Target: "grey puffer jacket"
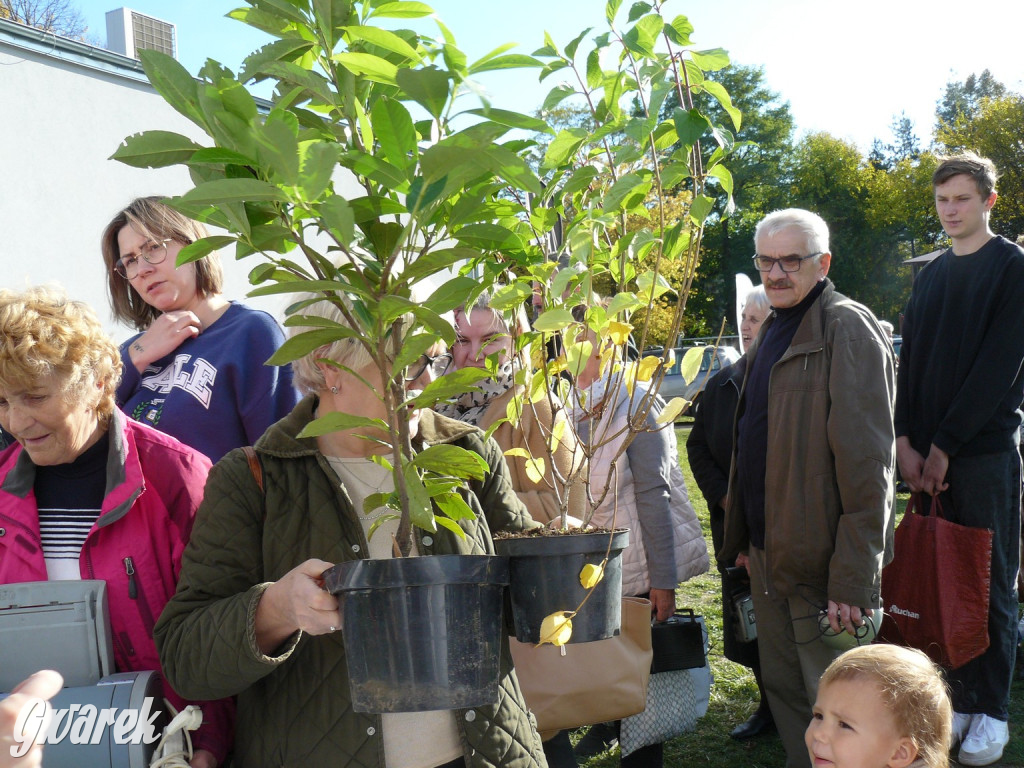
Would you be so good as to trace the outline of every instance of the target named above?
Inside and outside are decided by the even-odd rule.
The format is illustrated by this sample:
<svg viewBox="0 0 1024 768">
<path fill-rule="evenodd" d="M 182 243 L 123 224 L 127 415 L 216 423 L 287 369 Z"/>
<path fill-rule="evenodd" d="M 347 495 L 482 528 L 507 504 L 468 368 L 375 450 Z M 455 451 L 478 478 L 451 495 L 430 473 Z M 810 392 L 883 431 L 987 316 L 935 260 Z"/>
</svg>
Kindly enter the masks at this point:
<svg viewBox="0 0 1024 768">
<path fill-rule="evenodd" d="M 314 637 L 298 631 L 271 656 L 262 655 L 255 643 L 254 615 L 262 593 L 273 582 L 310 557 L 336 563 L 365 557 L 369 548 L 356 514 L 314 439 L 296 436 L 313 417 L 317 398 L 308 396 L 284 419 L 272 426 L 254 446 L 263 466 L 265 496 L 259 491 L 242 450 L 231 451 L 212 471 L 184 559 L 178 587 L 154 631 L 167 677 L 178 690 L 201 699 L 238 695 L 236 763 L 251 768 L 274 766 L 385 768 L 381 717 L 351 710 L 342 633 Z M 424 554 L 494 554 L 490 530 L 522 530 L 535 525 L 513 491 L 498 447 L 474 427 L 423 411 L 419 431 L 423 444 L 452 443 L 481 454 L 491 471 L 463 495 L 478 517 L 460 523 L 467 534 L 463 540 L 441 529 L 431 537 L 416 529 L 419 551 Z M 500 690 L 498 704 L 456 712 L 467 768 L 542 768 L 546 765 L 534 719 L 528 711 L 510 662 L 507 643 L 503 640 Z"/>
</svg>

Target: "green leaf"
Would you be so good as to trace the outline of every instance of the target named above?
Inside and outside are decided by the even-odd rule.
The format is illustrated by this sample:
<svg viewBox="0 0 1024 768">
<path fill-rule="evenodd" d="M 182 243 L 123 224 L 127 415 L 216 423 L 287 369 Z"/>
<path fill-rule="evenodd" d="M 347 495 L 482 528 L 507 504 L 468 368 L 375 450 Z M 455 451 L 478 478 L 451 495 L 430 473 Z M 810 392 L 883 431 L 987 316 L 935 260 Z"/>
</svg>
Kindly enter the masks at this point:
<svg viewBox="0 0 1024 768">
<path fill-rule="evenodd" d="M 703 84 L 704 90 L 714 96 L 729 115 L 736 130 L 740 130 L 742 119 L 742 112 L 733 105 L 731 99 L 725 87 L 720 83 L 714 81 L 706 80 Z"/>
<path fill-rule="evenodd" d="M 696 109 L 686 110 L 677 107 L 674 112 L 674 121 L 676 132 L 680 140 L 684 145 L 691 146 L 698 142 L 700 138 L 711 126 L 707 118 Z"/>
<path fill-rule="evenodd" d="M 449 74 L 433 66 L 415 70 L 406 68 L 398 69 L 396 73 L 395 80 L 406 96 L 422 106 L 435 118 L 440 118 L 448 101 L 450 88 Z"/>
<path fill-rule="evenodd" d="M 378 27 L 366 26 L 348 26 L 341 28 L 352 41 L 364 41 L 383 49 L 397 54 L 415 63 L 420 61 L 421 57 L 413 47 L 405 40 L 393 32 Z"/>
<path fill-rule="evenodd" d="M 687 47 L 692 45 L 690 36 L 695 29 L 686 16 L 678 15 L 667 25 L 664 30 L 670 41 L 680 46 Z"/>
<path fill-rule="evenodd" d="M 644 306 L 645 302 L 641 301 L 635 294 L 628 292 L 621 292 L 612 297 L 606 310 L 609 317 L 613 317 L 621 312 L 631 312 Z"/>
<path fill-rule="evenodd" d="M 652 8 L 652 4 L 645 2 L 634 2 L 630 8 L 627 20 L 628 23 L 632 23 L 644 15 L 650 12 Z"/>
<path fill-rule="evenodd" d="M 464 226 L 454 233 L 455 238 L 461 242 L 485 250 L 510 251 L 521 251 L 525 245 L 516 233 L 500 225 L 485 223 Z"/>
<path fill-rule="evenodd" d="M 654 58 L 655 54 L 655 46 L 665 22 L 659 14 L 649 14 L 639 19 L 623 36 L 623 42 L 627 49 L 633 53 L 642 56 Z"/>
<path fill-rule="evenodd" d="M 545 169 L 556 168 L 568 162 L 590 136 L 587 130 L 582 128 L 568 128 L 560 131 L 550 143 L 541 167 Z"/>
<path fill-rule="evenodd" d="M 176 59 L 158 51 L 150 49 L 139 50 L 139 57 L 150 83 L 165 100 L 168 104 L 195 124 L 205 129 L 207 124 L 198 102 L 198 87 L 196 81 Z"/>
<path fill-rule="evenodd" d="M 541 107 L 541 112 L 547 112 L 553 109 L 557 106 L 565 99 L 576 94 L 576 90 L 572 86 L 565 84 L 561 84 L 554 87 L 547 95 Z"/>
<path fill-rule="evenodd" d="M 533 295 L 533 285 L 525 281 L 516 281 L 493 292 L 490 306 L 499 311 L 503 312 L 517 309 L 528 299 Z"/>
<path fill-rule="evenodd" d="M 668 293 L 676 293 L 672 287 L 662 275 L 649 270 L 637 277 L 637 284 L 639 289 L 639 293 L 646 301 L 651 296 L 653 290 L 653 297 L 657 298 Z"/>
<path fill-rule="evenodd" d="M 154 168 L 165 167 L 181 163 L 187 163 L 202 146 L 182 135 L 166 131 L 153 130 L 128 136 L 110 158 L 136 168 Z"/>
<path fill-rule="evenodd" d="M 623 208 L 630 208 L 638 202 L 642 202 L 651 187 L 651 182 L 637 174 L 629 173 L 619 178 L 606 193 L 603 202 L 603 206 L 606 213 L 614 213 Z"/>
<path fill-rule="evenodd" d="M 478 281 L 466 276 L 459 276 L 445 282 L 434 291 L 424 304 L 439 314 L 456 309 L 464 305 L 468 297 L 474 289 L 479 287 Z"/>
<path fill-rule="evenodd" d="M 586 61 L 586 80 L 588 88 L 592 90 L 599 88 L 603 80 L 603 71 L 601 67 L 600 60 L 601 49 L 595 47 L 588 55 Z"/>
<path fill-rule="evenodd" d="M 585 36 L 591 31 L 592 27 L 584 28 L 572 41 L 566 45 L 565 50 L 566 57 L 569 59 L 574 59 L 579 45 Z"/>
<path fill-rule="evenodd" d="M 605 12 L 607 22 L 610 26 L 613 24 L 618 11 L 621 6 L 622 0 L 607 0 Z"/>
<path fill-rule="evenodd" d="M 432 407 L 436 402 L 456 397 L 470 391 L 478 391 L 476 384 L 482 380 L 490 377 L 490 373 L 484 369 L 472 367 L 451 371 L 427 385 L 419 396 L 408 401 L 412 407 Z"/>
<path fill-rule="evenodd" d="M 398 68 L 387 60 L 369 53 L 351 52 L 346 51 L 335 54 L 331 58 L 350 72 L 356 75 L 361 75 L 372 81 L 390 85 L 395 84 Z"/>
<path fill-rule="evenodd" d="M 431 498 L 420 477 L 416 467 L 411 463 L 403 466 L 403 471 L 409 506 L 409 520 L 416 526 L 431 533 L 436 532 L 437 527 L 435 522 Z"/>
<path fill-rule="evenodd" d="M 508 69 L 536 68 L 543 67 L 544 63 L 534 57 L 523 54 L 506 54 L 482 62 L 478 61 L 469 68 L 469 74 L 476 75 L 484 72 Z"/>
<path fill-rule="evenodd" d="M 481 116 L 501 125 L 535 132 L 553 134 L 554 130 L 550 127 L 546 121 L 520 113 L 496 108 L 478 109 L 466 110 L 466 113 Z"/>
<path fill-rule="evenodd" d="M 298 148 L 299 164 L 300 162 L 299 187 L 306 202 L 313 202 L 320 198 L 328 189 L 335 169 L 338 155 L 338 146 L 332 143 L 322 141 L 302 142 Z"/>
<path fill-rule="evenodd" d="M 691 203 L 689 210 L 689 215 L 692 221 L 698 226 L 702 225 L 713 208 L 714 204 L 714 199 L 701 195 L 697 195 Z"/>
<path fill-rule="evenodd" d="M 398 2 L 388 2 L 378 6 L 371 12 L 367 18 L 377 17 L 398 18 L 419 18 L 431 15 L 434 9 L 424 3 L 407 1 L 400 1 Z"/>
<path fill-rule="evenodd" d="M 308 330 L 290 337 L 277 349 L 267 363 L 273 365 L 283 365 L 300 358 L 336 341 L 346 338 L 357 338 L 361 335 L 347 326 L 338 325 L 336 328 Z"/>
<path fill-rule="evenodd" d="M 719 164 L 710 169 L 709 175 L 718 179 L 723 189 L 730 197 L 733 195 L 734 183 L 732 173 L 723 165 Z"/>
<path fill-rule="evenodd" d="M 229 165 L 250 166 L 255 164 L 254 159 L 236 151 L 218 147 L 202 148 L 194 153 L 188 164 L 192 166 L 203 165 Z"/>
<path fill-rule="evenodd" d="M 300 38 L 284 38 L 269 43 L 246 57 L 238 78 L 243 83 L 253 79 L 262 73 L 262 69 L 267 63 L 282 60 L 293 60 L 313 48 L 313 42 Z"/>
<path fill-rule="evenodd" d="M 598 172 L 595 167 L 588 165 L 584 165 L 575 170 L 563 186 L 561 190 L 562 195 L 569 196 L 589 187 L 597 176 Z"/>
<path fill-rule="evenodd" d="M 304 427 L 297 436 L 301 438 L 316 437 L 338 431 L 370 427 L 377 428 L 387 432 L 387 424 L 381 419 L 372 418 L 339 412 L 331 412 L 311 422 Z"/>
<path fill-rule="evenodd" d="M 542 332 L 554 332 L 563 330 L 574 322 L 571 312 L 565 309 L 554 309 L 545 311 L 538 316 L 533 325 L 534 330 Z"/>
<path fill-rule="evenodd" d="M 200 184 L 180 197 L 184 203 L 199 205 L 221 205 L 228 202 L 253 202 L 257 201 L 284 202 L 288 200 L 282 191 L 272 184 L 254 179 L 221 179 Z"/>
<path fill-rule="evenodd" d="M 407 109 L 399 101 L 385 97 L 377 100 L 372 109 L 371 116 L 373 128 L 385 159 L 395 167 L 405 169 L 418 157 L 417 136 L 412 119 Z"/>
<path fill-rule="evenodd" d="M 459 494 L 451 492 L 434 496 L 434 502 L 447 518 L 452 520 L 475 519 L 475 515 L 473 511 L 465 501 Z M 438 518 L 437 523 L 446 527 L 453 524 L 442 518 Z M 456 529 L 464 535 L 466 534 L 460 527 Z"/>
<path fill-rule="evenodd" d="M 236 242 L 236 238 L 229 236 L 210 236 L 197 240 L 183 247 L 176 258 L 176 266 L 180 266 L 200 259 L 221 248 Z"/>
<path fill-rule="evenodd" d="M 430 446 L 417 454 L 411 463 L 424 470 L 433 472 L 443 475 L 451 475 L 461 478 L 470 478 L 480 480 L 484 478 L 489 468 L 486 461 L 479 455 L 472 451 L 450 444 L 440 444 Z"/>
<path fill-rule="evenodd" d="M 337 195 L 333 195 L 316 207 L 323 224 L 339 243 L 346 245 L 350 244 L 354 237 L 354 219 L 352 207 L 345 199 Z"/>
<path fill-rule="evenodd" d="M 729 65 L 730 59 L 727 51 L 721 48 L 717 48 L 698 52 L 696 51 L 691 51 L 691 55 L 694 63 L 704 71 L 715 71 L 723 69 Z"/>
</svg>

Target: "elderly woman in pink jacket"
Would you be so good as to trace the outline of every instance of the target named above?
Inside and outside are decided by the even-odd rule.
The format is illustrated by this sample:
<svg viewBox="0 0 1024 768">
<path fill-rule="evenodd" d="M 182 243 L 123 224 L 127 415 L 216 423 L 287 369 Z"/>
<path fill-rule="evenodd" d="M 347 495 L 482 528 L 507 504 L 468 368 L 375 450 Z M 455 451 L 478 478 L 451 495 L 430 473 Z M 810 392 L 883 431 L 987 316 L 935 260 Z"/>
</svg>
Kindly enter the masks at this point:
<svg viewBox="0 0 1024 768">
<path fill-rule="evenodd" d="M 121 365 L 119 352 L 89 308 L 49 289 L 38 288 L 19 293 L 0 290 L 0 424 L 16 441 L 0 453 L 0 584 L 50 580 L 101 579 L 107 582 L 116 671 L 122 672 L 161 669 L 152 635 L 155 622 L 175 589 L 183 553 L 211 464 L 205 456 L 164 434 L 126 418 L 113 404 Z M 233 704 L 226 700 L 202 704 L 204 723 L 193 738 L 192 767 L 212 768 L 225 759 L 232 743 Z M 165 697 L 179 710 L 188 703 L 165 685 Z"/>
</svg>

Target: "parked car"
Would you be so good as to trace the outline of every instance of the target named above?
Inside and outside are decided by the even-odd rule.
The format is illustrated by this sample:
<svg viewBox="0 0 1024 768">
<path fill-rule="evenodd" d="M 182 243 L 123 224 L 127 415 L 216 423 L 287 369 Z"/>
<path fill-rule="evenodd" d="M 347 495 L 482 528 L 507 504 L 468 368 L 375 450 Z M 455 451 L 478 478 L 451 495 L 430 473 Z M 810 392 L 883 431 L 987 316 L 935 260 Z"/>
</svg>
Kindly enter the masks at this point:
<svg viewBox="0 0 1024 768">
<path fill-rule="evenodd" d="M 690 348 L 680 347 L 675 349 L 675 363 L 666 372 L 659 391 L 662 397 L 666 400 L 681 396 L 692 403 L 683 415 L 694 415 L 699 407 L 702 393 L 708 379 L 723 367 L 727 366 L 740 359 L 740 354 L 734 347 L 709 345 L 701 347 L 703 354 L 698 372 L 691 382 L 685 383 L 680 368 L 683 358 Z M 650 349 L 644 351 L 644 355 L 662 355 L 662 349 Z"/>
</svg>

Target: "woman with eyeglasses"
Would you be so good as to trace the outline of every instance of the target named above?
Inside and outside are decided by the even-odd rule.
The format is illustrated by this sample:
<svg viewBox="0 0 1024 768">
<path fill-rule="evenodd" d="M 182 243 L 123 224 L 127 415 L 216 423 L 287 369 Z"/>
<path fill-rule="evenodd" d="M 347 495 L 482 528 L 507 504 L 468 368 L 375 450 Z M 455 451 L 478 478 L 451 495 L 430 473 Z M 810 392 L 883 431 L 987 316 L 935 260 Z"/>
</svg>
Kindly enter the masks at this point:
<svg viewBox="0 0 1024 768">
<path fill-rule="evenodd" d="M 178 268 L 176 260 L 183 247 L 209 235 L 205 227 L 163 204 L 160 197 L 138 198 L 115 216 L 103 231 L 102 249 L 114 317 L 142 332 L 120 345 L 124 370 L 116 394 L 117 405 L 129 416 L 150 425 L 199 450 L 215 462 L 233 448 L 252 444 L 270 425 L 287 415 L 298 401 L 290 366 L 266 366 L 265 362 L 284 341 L 282 329 L 269 314 L 229 300 L 222 294 L 223 276 L 216 252 Z"/>
<path fill-rule="evenodd" d="M 515 490 L 534 519 L 546 524 L 559 517 L 561 501 L 568 496 L 568 514 L 580 519 L 585 508 L 585 490 L 578 482 L 569 487 L 566 481 L 583 459 L 562 403 L 552 394 L 524 404 L 522 415 L 516 425 L 506 420 L 496 428 L 492 435 L 505 454 Z M 500 312 L 490 306 L 490 294 L 483 292 L 471 308 L 460 307 L 454 312 L 456 340 L 450 351 L 450 371 L 473 367 L 491 370 L 493 375 L 477 383 L 473 389 L 448 402 L 439 404 L 434 409 L 442 415 L 475 425 L 485 431 L 507 417 L 509 406 L 517 392 L 523 392 L 523 386 L 515 386 L 514 377 L 528 362 L 528 355 L 515 351 L 514 337 L 529 328 L 523 311 L 518 312 L 514 330 Z"/>
</svg>

